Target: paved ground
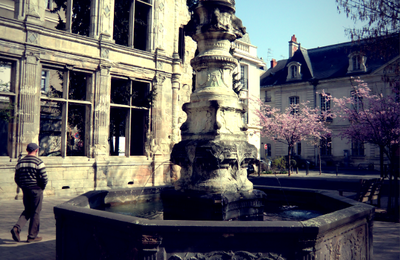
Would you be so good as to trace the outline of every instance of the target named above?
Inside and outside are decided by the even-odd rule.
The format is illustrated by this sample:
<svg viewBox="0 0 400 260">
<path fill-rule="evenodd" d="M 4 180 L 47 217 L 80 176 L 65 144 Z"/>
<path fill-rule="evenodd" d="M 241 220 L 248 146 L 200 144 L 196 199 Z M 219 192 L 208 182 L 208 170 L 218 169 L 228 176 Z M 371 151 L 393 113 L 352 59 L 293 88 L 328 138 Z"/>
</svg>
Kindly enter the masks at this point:
<svg viewBox="0 0 400 260">
<path fill-rule="evenodd" d="M 55 259 L 55 221 L 53 211 L 53 207 L 66 201 L 76 196 L 71 197 L 45 197 L 43 207 L 41 218 L 41 226 L 39 235 L 43 237 L 43 241 L 35 243 L 17 242 L 13 241 L 10 232 L 13 225 L 14 225 L 23 209 L 23 205 L 21 200 L 0 200 L 0 260 L 50 260 Z M 400 223 L 374 221 L 374 240 L 373 247 L 375 260 L 400 260 Z M 309 175 L 305 175 L 305 172 L 301 172 L 296 176 L 310 177 L 315 176 L 323 177 L 338 178 L 330 173 L 324 173 L 320 176 L 318 172 L 309 172 Z M 27 226 L 25 226 L 21 234 L 21 240 L 26 240 L 27 234 Z M 348 175 L 344 177 L 350 178 Z"/>
<path fill-rule="evenodd" d="M 12 239 L 10 231 L 13 226 L 16 222 L 23 209 L 23 205 L 22 200 L 0 200 L 0 260 L 49 260 L 56 259 L 55 254 L 55 222 L 53 210 L 54 206 L 62 203 L 72 198 L 73 197 L 44 197 L 43 207 L 41 215 L 41 223 L 39 236 L 43 237 L 42 242 L 33 243 L 21 242 L 26 240 L 27 238 L 28 223 L 23 229 L 20 235 L 21 241 L 18 243 Z"/>
</svg>

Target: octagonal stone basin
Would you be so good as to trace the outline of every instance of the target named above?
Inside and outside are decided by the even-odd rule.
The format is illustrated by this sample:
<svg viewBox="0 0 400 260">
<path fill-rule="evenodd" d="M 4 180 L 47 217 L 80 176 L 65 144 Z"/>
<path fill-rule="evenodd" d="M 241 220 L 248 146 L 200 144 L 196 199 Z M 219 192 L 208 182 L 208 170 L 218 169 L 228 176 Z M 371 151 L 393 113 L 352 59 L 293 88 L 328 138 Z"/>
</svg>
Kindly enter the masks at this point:
<svg viewBox="0 0 400 260">
<path fill-rule="evenodd" d="M 299 259 L 303 260 L 320 259 L 372 259 L 372 235 L 374 207 L 345 198 L 327 191 L 256 186 L 253 188 L 264 191 L 267 195 L 267 208 L 270 203 L 302 205 L 307 204 L 316 206 L 328 213 L 305 221 L 200 221 L 148 219 L 99 210 L 111 204 L 146 200 L 156 197 L 164 191 L 173 188 L 168 186 L 141 188 L 95 191 L 89 192 L 55 207 L 54 211 L 56 220 L 56 249 L 57 259 L 146 259 L 175 260 L 186 259 L 190 260 L 223 259 Z"/>
</svg>

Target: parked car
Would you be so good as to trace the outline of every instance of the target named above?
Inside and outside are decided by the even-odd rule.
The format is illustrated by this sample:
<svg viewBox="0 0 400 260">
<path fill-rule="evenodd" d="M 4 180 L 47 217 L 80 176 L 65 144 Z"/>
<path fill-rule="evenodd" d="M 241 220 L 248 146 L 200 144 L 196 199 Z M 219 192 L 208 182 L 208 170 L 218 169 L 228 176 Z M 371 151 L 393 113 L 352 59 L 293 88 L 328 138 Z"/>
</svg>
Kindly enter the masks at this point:
<svg viewBox="0 0 400 260">
<path fill-rule="evenodd" d="M 249 163 L 247 169 L 247 174 L 248 176 L 253 173 L 255 172 L 255 170 L 253 164 Z"/>
<path fill-rule="evenodd" d="M 297 157 L 293 159 L 297 161 L 296 162 L 297 167 L 302 168 L 306 168 L 307 166 L 307 164 L 309 164 L 309 168 L 315 168 L 315 164 L 314 162 L 309 160 L 303 159 L 301 157 Z"/>
<path fill-rule="evenodd" d="M 296 165 L 295 167 L 301 168 L 305 169 L 307 166 L 307 164 L 309 164 L 309 168 L 315 168 L 315 163 L 312 161 L 304 159 L 297 155 L 293 156 L 292 155 L 291 159 L 296 161 Z M 285 156 L 285 159 L 288 160 L 288 156 Z"/>
</svg>

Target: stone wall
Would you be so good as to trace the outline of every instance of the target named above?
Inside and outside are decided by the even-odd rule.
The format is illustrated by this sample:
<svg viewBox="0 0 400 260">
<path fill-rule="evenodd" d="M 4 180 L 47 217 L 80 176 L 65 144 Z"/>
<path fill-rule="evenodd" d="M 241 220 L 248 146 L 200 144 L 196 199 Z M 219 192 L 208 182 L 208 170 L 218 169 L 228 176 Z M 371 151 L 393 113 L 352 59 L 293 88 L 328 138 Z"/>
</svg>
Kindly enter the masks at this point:
<svg viewBox="0 0 400 260">
<path fill-rule="evenodd" d="M 55 15 L 43 6 L 43 1 L 28 1 L 24 0 L 12 1 L 0 0 L 0 60 L 10 63 L 11 84 L 6 92 L 0 91 L 0 111 L 10 102 L 13 109 L 4 129 L 9 129 L 1 136 L 7 136 L 5 152 L 0 155 L 0 199 L 18 197 L 21 193 L 14 182 L 14 169 L 18 159 L 26 154 L 25 148 L 28 143 L 35 142 L 40 144 L 42 102 L 61 102 L 63 111 L 60 115 L 60 132 L 55 140 L 61 140 L 56 156 L 40 156 L 46 165 L 49 181 L 45 192 L 46 196 L 55 195 L 78 194 L 94 189 L 102 189 L 163 184 L 171 182 L 169 159 L 171 147 L 180 137 L 180 117 L 184 117 L 181 107 L 187 101 L 192 89 L 192 70 L 189 64 L 197 45 L 188 37 L 183 37 L 185 45 L 179 44 L 179 32 L 191 17 L 184 0 L 169 1 L 163 0 L 148 1 L 150 13 L 148 43 L 145 50 L 117 44 L 113 38 L 114 0 L 92 1 L 91 10 L 100 13 L 92 12 L 88 36 L 57 29 Z M 121 78 L 130 82 L 144 82 L 149 85 L 150 90 L 156 89 L 157 93 L 150 108 L 132 107 L 148 113 L 149 121 L 142 154 L 134 155 L 126 150 L 122 156 L 110 156 L 110 109 L 114 105 L 110 100 L 111 90 L 111 82 L 113 78 Z M 86 73 L 88 87 L 85 100 L 68 100 L 68 93 L 63 93 L 61 98 L 43 96 L 43 71 L 47 67 L 64 73 L 63 84 L 66 84 L 66 76 L 73 72 Z M 71 131 L 68 127 L 67 104 L 75 104 L 87 107 L 86 111 L 83 153 L 78 156 L 72 156 L 68 149 Z M 135 145 L 130 140 L 138 136 L 128 135 L 136 122 L 127 128 L 127 147 Z M 179 52 L 185 54 L 185 58 L 179 56 Z M 11 100 L 3 106 L 3 100 Z"/>
</svg>

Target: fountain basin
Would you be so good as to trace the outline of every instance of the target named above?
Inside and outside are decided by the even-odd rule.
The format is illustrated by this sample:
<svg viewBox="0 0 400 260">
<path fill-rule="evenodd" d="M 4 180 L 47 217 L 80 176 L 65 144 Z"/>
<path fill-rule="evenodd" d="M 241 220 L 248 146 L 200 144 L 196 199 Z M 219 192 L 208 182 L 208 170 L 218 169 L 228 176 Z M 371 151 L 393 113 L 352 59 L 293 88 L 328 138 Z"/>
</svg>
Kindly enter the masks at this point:
<svg viewBox="0 0 400 260">
<path fill-rule="evenodd" d="M 372 234 L 374 207 L 339 196 L 330 192 L 302 189 L 279 188 L 263 186 L 254 187 L 266 193 L 269 202 L 274 203 L 313 204 L 330 213 L 304 221 L 211 221 L 147 219 L 98 210 L 109 204 L 131 201 L 139 199 L 143 200 L 173 188 L 164 185 L 163 187 L 140 188 L 89 192 L 55 207 L 54 211 L 56 219 L 56 247 L 57 259 L 193 259 L 350 259 L 372 259 Z"/>
</svg>

